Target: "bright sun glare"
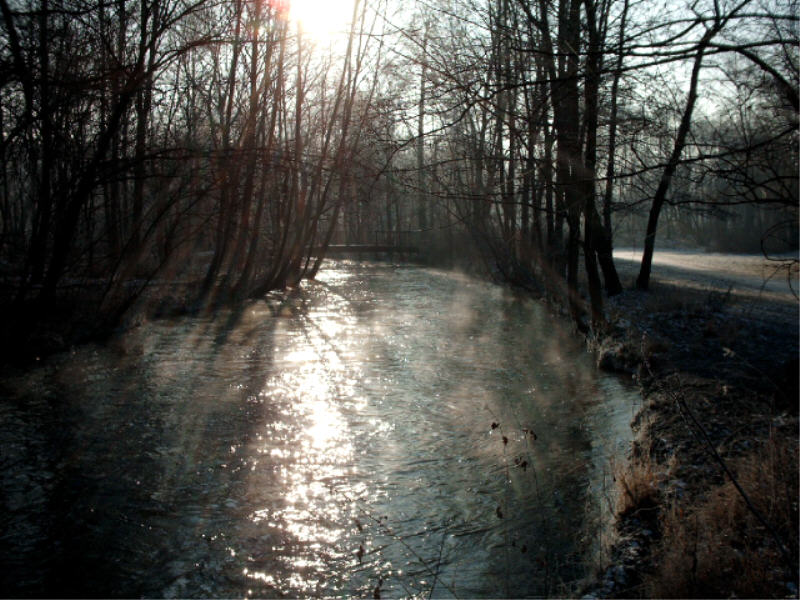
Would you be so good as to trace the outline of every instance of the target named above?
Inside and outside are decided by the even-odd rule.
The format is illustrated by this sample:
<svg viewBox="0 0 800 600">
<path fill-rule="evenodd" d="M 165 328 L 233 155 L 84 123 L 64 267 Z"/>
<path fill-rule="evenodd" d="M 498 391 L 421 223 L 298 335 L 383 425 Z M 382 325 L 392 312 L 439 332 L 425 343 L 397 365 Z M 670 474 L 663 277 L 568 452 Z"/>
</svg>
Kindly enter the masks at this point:
<svg viewBox="0 0 800 600">
<path fill-rule="evenodd" d="M 353 0 L 290 0 L 290 17 L 300 22 L 304 32 L 316 41 L 326 42 L 331 40 L 340 33 L 346 30 L 352 15 L 353 5 Z"/>
</svg>

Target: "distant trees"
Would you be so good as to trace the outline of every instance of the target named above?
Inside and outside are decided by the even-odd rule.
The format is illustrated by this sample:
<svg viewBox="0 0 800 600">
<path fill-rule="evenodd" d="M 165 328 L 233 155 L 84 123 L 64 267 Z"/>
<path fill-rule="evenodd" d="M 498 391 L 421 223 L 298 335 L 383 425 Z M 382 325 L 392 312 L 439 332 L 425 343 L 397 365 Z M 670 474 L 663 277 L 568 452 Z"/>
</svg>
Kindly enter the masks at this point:
<svg viewBox="0 0 800 600">
<path fill-rule="evenodd" d="M 797 244 L 798 73 L 796 1 L 792 0 L 715 0 L 661 6 L 637 0 L 435 0 L 411 13 L 390 1 L 352 3 L 350 36 L 326 52 L 289 19 L 285 0 L 234 0 L 222 4 L 201 0 L 0 0 L 0 281 L 6 313 L 16 328 L 25 329 L 37 314 L 76 302 L 111 325 L 146 291 L 152 279 L 195 281 L 196 306 L 211 306 L 256 296 L 315 274 L 330 242 L 415 234 L 430 250 L 428 258 L 484 255 L 497 276 L 565 299 L 578 323 L 601 328 L 603 295 L 622 290 L 611 255 L 615 237 L 644 242 L 645 254 L 637 285 L 647 287 L 655 239 L 664 228 L 674 238 L 735 232 L 737 219 L 756 218 L 767 235 Z"/>
<path fill-rule="evenodd" d="M 622 290 L 612 257 L 615 218 L 639 229 L 628 235 L 645 249 L 637 285 L 647 288 L 660 217 L 666 208 L 673 231 L 676 217 L 705 228 L 704 240 L 711 240 L 720 223 L 738 213 L 737 204 L 778 207 L 789 234 L 796 239 L 797 177 L 789 165 L 797 162 L 797 45 L 795 2 L 713 1 L 666 5 L 656 11 L 652 3 L 628 0 L 490 0 L 482 3 L 443 1 L 427 4 L 433 28 L 405 54 L 416 56 L 428 78 L 424 105 L 426 129 L 416 131 L 417 168 L 438 179 L 443 194 L 431 202 L 448 202 L 451 211 L 493 257 L 493 266 L 503 277 L 524 285 L 543 285 L 552 293 L 562 293 L 577 320 L 588 313 L 595 326 L 602 326 L 602 285 L 609 296 Z M 768 166 L 762 160 L 777 149 L 781 157 Z M 436 148 L 436 161 L 430 150 L 424 162 L 420 158 L 421 147 Z M 586 281 L 588 304 L 582 300 L 578 281 Z M 650 214 L 642 221 L 642 208 Z"/>
<path fill-rule="evenodd" d="M 503 276 L 526 286 L 542 282 L 555 294 L 562 283 L 574 316 L 579 319 L 584 310 L 578 289 L 581 249 L 588 279 L 593 319 L 599 325 L 602 305 L 600 270 L 609 294 L 622 289 L 613 263 L 611 238 L 597 208 L 597 181 L 603 153 L 597 150 L 603 87 L 607 64 L 610 4 L 564 0 L 557 3 L 493 0 L 477 11 L 470 3 L 442 2 L 434 22 L 448 36 L 432 32 L 423 60 L 431 76 L 427 107 L 429 131 L 437 130 L 436 176 L 452 211 L 494 258 L 494 265 Z M 417 149 L 424 133 L 417 132 Z"/>
</svg>

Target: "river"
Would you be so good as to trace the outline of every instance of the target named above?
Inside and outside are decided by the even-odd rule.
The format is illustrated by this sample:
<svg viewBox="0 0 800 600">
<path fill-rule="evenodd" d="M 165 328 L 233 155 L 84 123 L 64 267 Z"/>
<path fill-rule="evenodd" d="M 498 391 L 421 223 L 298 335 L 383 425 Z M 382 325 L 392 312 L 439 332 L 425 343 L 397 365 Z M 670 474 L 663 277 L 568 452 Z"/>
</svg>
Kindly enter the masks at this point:
<svg viewBox="0 0 800 600">
<path fill-rule="evenodd" d="M 106 345 L 87 345 L 49 359 L 31 371 L 3 378 L 0 416 L 2 514 L 2 595 L 194 597 L 512 597 L 566 594 L 590 569 L 603 537 L 610 494 L 610 458 L 623 453 L 632 436 L 628 425 L 638 394 L 615 378 L 599 373 L 579 340 L 541 304 L 464 275 L 430 269 L 340 261 L 288 295 L 274 295 L 234 312 L 145 323 Z"/>
</svg>

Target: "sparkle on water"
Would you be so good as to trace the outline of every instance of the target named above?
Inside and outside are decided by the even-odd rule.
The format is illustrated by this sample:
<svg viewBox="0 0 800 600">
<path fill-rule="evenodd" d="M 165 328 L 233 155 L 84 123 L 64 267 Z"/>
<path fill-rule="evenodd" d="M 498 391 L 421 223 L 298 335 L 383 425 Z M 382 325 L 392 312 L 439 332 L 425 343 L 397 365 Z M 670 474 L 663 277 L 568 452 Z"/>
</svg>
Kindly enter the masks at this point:
<svg viewBox="0 0 800 600">
<path fill-rule="evenodd" d="M 559 583 L 580 577 L 602 531 L 594 516 L 601 510 L 607 460 L 627 438 L 633 392 L 596 373 L 583 348 L 540 305 L 514 297 L 509 291 L 456 274 L 344 263 L 288 295 L 275 295 L 236 314 L 144 324 L 112 348 L 88 347 L 59 358 L 18 384 L 19 396 L 57 401 L 65 439 L 59 442 L 53 477 L 42 484 L 45 509 L 21 502 L 16 523 L 28 521 L 38 545 L 18 547 L 18 591 L 35 590 L 64 594 L 184 597 L 372 596 L 378 587 L 382 597 L 486 597 L 559 594 Z M 0 433 L 10 461 L 19 445 L 41 433 L 24 430 L 12 416 L 0 414 Z M 60 553 L 40 563 L 39 547 L 57 547 Z M 77 581 L 71 574 L 90 570 L 94 577 Z"/>
</svg>

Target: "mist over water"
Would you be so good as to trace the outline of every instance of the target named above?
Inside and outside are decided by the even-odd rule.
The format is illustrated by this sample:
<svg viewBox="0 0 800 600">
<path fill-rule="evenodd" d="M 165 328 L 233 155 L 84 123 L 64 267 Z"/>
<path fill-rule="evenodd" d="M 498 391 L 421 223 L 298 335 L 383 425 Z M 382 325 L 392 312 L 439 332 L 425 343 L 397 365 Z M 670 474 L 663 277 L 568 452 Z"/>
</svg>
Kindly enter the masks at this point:
<svg viewBox="0 0 800 600">
<path fill-rule="evenodd" d="M 443 271 L 339 262 L 294 292 L 211 317 L 145 323 L 108 347 L 87 346 L 55 358 L 25 377 L 7 380 L 8 401 L 0 404 L 0 437 L 4 450 L 0 484 L 6 497 L 3 589 L 15 594 L 195 597 L 356 596 L 408 597 L 514 597 L 553 594 L 585 575 L 601 535 L 609 456 L 621 453 L 631 436 L 628 424 L 637 394 L 597 371 L 580 341 L 540 304 L 514 296 L 506 289 Z"/>
</svg>

